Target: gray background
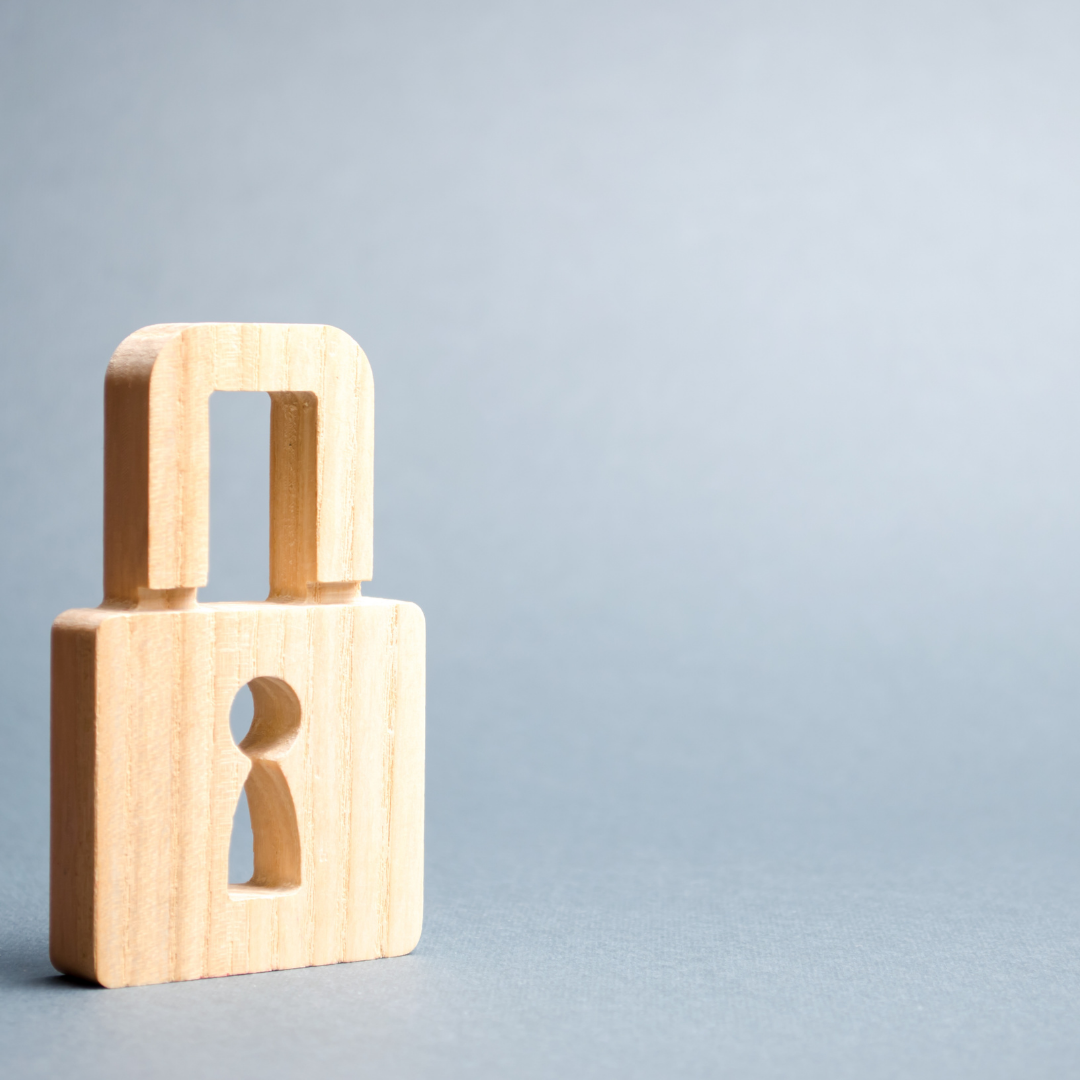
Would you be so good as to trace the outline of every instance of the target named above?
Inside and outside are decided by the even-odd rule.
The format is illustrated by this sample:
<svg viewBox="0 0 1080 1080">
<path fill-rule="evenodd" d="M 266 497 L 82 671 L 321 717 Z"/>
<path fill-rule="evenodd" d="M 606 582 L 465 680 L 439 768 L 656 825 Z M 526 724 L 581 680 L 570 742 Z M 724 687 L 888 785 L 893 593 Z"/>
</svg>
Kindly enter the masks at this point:
<svg viewBox="0 0 1080 1080">
<path fill-rule="evenodd" d="M 1062 1077 L 1080 1072 L 1080 625 L 1080 317 L 1080 8 L 1067 2 L 415 3 L 5 3 L 0 4 L 0 279 L 4 706 L 0 712 L 0 1065 L 7 1075 L 475 1077 Z M 52 974 L 46 955 L 48 623 L 61 609 L 100 601 L 101 383 L 109 353 L 130 330 L 161 320 L 327 321 L 348 330 L 369 352 L 377 383 L 376 579 L 367 592 L 419 601 L 430 627 L 426 934 L 406 959 L 125 991 L 92 990 Z M 265 407 L 215 397 L 212 596 L 256 599 L 265 589 Z"/>
</svg>

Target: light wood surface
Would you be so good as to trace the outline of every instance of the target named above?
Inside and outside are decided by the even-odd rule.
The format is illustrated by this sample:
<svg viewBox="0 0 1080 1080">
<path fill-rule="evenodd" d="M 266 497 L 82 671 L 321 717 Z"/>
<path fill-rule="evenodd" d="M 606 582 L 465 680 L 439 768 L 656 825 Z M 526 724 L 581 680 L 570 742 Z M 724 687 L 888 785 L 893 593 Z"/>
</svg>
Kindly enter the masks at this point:
<svg viewBox="0 0 1080 1080">
<path fill-rule="evenodd" d="M 51 958 L 58 969 L 115 987 L 399 955 L 414 948 L 421 930 L 423 870 L 425 638 L 423 614 L 414 604 L 361 597 L 360 582 L 371 578 L 373 397 L 368 361 L 350 337 L 330 327 L 198 324 L 148 327 L 122 342 L 106 375 L 105 603 L 99 608 L 65 612 L 53 627 Z M 271 599 L 264 603 L 198 604 L 208 565 L 208 395 L 215 389 L 262 389 L 271 392 Z M 250 883 L 228 883 L 228 854 L 234 810 L 246 787 L 254 837 L 255 871 Z M 250 733 L 237 747 L 229 731 L 229 706 L 247 682 L 256 707 Z"/>
<path fill-rule="evenodd" d="M 340 587 L 372 579 L 373 389 L 370 366 L 360 347 L 347 335 L 333 327 L 265 324 L 197 324 L 148 326 L 125 339 L 110 362 L 105 380 L 105 599 L 138 602 L 144 589 L 166 594 L 206 585 L 209 543 L 209 396 L 213 390 L 269 391 L 271 399 L 270 596 L 303 599 L 316 583 Z"/>
</svg>

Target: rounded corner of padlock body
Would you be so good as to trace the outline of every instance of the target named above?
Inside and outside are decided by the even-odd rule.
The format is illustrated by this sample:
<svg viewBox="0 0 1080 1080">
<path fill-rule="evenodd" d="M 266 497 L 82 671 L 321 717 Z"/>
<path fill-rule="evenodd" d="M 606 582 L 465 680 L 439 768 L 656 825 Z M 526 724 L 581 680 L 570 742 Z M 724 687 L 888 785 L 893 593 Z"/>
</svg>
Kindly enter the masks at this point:
<svg viewBox="0 0 1080 1080">
<path fill-rule="evenodd" d="M 92 936 L 87 934 L 83 941 L 71 935 L 64 935 L 61 927 L 57 927 L 57 912 L 53 909 L 50 921 L 49 962 L 54 969 L 61 974 L 90 983 L 103 985 L 97 977 L 92 946 Z M 55 909 L 55 895 L 53 901 Z"/>
<path fill-rule="evenodd" d="M 411 922 L 402 929 L 386 954 L 386 958 L 390 959 L 408 955 L 415 951 L 419 945 L 423 934 L 423 924 L 422 911 L 419 911 Z"/>
<path fill-rule="evenodd" d="M 58 615 L 53 621 L 51 629 L 54 635 L 95 629 L 103 622 L 114 614 L 110 609 L 103 607 L 98 608 L 79 608 L 66 610 Z"/>
<path fill-rule="evenodd" d="M 66 971 L 64 973 L 83 980 L 104 989 L 120 989 L 140 985 L 138 981 L 131 981 L 124 978 L 122 970 L 96 967 L 86 973 Z"/>
<path fill-rule="evenodd" d="M 420 629 L 426 631 L 426 617 L 421 607 L 416 603 L 412 601 L 393 601 L 398 604 L 410 619 L 414 620 Z"/>
<path fill-rule="evenodd" d="M 426 617 L 422 609 L 417 603 L 410 601 L 386 598 L 365 596 L 358 596 L 354 602 L 359 605 L 392 609 L 396 611 L 395 617 L 399 620 L 407 620 L 422 632 L 426 632 Z"/>
</svg>

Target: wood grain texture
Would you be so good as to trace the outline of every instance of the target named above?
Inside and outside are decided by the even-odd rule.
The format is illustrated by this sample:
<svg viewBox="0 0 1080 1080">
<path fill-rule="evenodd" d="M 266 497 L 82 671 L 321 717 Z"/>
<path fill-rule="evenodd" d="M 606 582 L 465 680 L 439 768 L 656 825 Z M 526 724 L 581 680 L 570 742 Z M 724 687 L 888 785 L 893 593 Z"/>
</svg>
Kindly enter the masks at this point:
<svg viewBox="0 0 1080 1080">
<path fill-rule="evenodd" d="M 206 585 L 209 547 L 209 396 L 214 390 L 266 390 L 271 396 L 271 597 L 303 598 L 312 583 L 356 583 L 372 578 L 373 384 L 367 357 L 349 336 L 331 327 L 264 324 L 153 325 L 131 335 L 120 345 L 107 368 L 105 392 L 105 599 L 137 603 L 144 588 L 157 592 L 191 589 Z"/>
<path fill-rule="evenodd" d="M 106 602 L 98 609 L 69 611 L 53 627 L 51 958 L 58 969 L 114 987 L 398 955 L 413 949 L 421 931 L 423 876 L 425 637 L 423 613 L 413 604 L 361 597 L 358 584 L 371 565 L 371 378 L 365 357 L 346 335 L 327 327 L 155 326 L 126 339 L 110 366 L 106 386 Z M 195 588 L 206 578 L 208 434 L 206 400 L 212 388 L 271 390 L 272 556 L 278 563 L 268 603 L 198 604 Z M 246 787 L 255 840 L 255 873 L 248 884 L 228 883 L 228 853 L 234 810 Z M 231 702 L 242 685 L 250 684 L 256 710 L 250 733 L 237 747 L 228 728 Z"/>
</svg>

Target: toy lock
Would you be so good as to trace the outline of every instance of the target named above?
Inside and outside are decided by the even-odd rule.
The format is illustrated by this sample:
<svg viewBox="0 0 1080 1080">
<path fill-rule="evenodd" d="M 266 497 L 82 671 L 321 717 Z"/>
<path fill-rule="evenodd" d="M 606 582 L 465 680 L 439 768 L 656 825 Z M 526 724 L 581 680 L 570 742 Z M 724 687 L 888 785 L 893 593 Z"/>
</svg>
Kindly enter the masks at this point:
<svg viewBox="0 0 1080 1080">
<path fill-rule="evenodd" d="M 99 608 L 67 611 L 54 622 L 52 642 L 52 810 L 50 955 L 57 969 L 112 987 L 401 955 L 416 947 L 422 923 L 424 767 L 425 631 L 423 615 L 415 604 L 363 597 L 360 587 L 372 574 L 373 388 L 368 358 L 349 336 L 332 327 L 270 324 L 173 324 L 147 327 L 124 340 L 109 363 L 105 384 L 104 602 Z M 197 603 L 197 589 L 207 581 L 209 541 L 209 395 L 215 390 L 265 390 L 271 397 L 270 597 L 263 603 Z M 228 883 L 228 851 L 233 815 L 242 788 L 247 791 L 254 837 L 255 875 L 242 886 Z M 249 734 L 238 747 L 229 732 L 229 705 L 242 685 L 250 686 L 256 710 Z"/>
</svg>

